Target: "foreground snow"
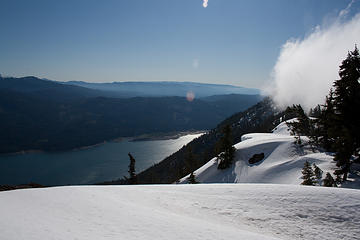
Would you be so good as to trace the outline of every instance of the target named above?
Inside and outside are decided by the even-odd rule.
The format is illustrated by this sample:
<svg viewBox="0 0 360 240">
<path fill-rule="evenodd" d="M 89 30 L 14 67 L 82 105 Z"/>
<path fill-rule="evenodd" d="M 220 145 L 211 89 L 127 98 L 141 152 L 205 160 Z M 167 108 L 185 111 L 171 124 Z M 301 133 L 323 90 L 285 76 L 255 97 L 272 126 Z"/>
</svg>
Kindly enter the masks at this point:
<svg viewBox="0 0 360 240">
<path fill-rule="evenodd" d="M 0 225 L 1 239 L 13 240 L 24 239 L 30 240 L 49 239 L 128 239 L 187 239 L 332 239 L 360 239 L 360 215 L 360 190 L 286 185 L 236 184 L 203 184 L 199 185 L 126 186 L 59 187 L 54 188 L 19 190 L 0 193 Z"/>
<path fill-rule="evenodd" d="M 217 158 L 211 160 L 199 169 L 195 171 L 196 180 L 202 183 L 262 183 L 293 184 L 298 185 L 302 182 L 301 175 L 301 171 L 306 160 L 311 163 L 315 163 L 324 171 L 323 178 L 327 172 L 333 173 L 335 166 L 332 155 L 322 152 L 314 152 L 308 147 L 300 147 L 294 143 L 295 140 L 293 136 L 290 136 L 287 125 L 283 122 L 273 130 L 273 133 L 258 133 L 246 134 L 242 136 L 242 141 L 234 146 L 237 150 L 235 156 L 234 164 L 229 169 L 221 170 L 217 170 Z M 260 154 L 264 152 L 265 158 L 256 164 L 249 164 L 248 160 L 255 154 Z M 181 183 L 187 183 L 187 176 L 180 180 Z M 307 141 L 307 137 L 302 137 L 303 142 Z"/>
</svg>

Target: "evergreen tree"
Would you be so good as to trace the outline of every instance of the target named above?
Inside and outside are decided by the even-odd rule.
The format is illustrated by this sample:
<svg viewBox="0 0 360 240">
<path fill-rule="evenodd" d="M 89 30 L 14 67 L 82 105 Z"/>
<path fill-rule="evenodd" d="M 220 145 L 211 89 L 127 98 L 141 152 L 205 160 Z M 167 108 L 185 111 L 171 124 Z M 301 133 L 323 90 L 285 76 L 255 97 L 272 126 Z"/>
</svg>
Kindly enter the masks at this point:
<svg viewBox="0 0 360 240">
<path fill-rule="evenodd" d="M 315 118 L 319 118 L 321 114 L 321 106 L 318 104 L 315 108 L 311 109 L 310 108 L 309 116 Z"/>
<path fill-rule="evenodd" d="M 187 178 L 189 184 L 197 184 L 198 182 L 197 183 L 196 178 L 194 172 L 191 172 L 190 176 Z"/>
<path fill-rule="evenodd" d="M 335 187 L 336 185 L 335 181 L 329 172 L 327 172 L 326 175 L 325 179 L 323 181 L 323 186 L 328 187 Z"/>
<path fill-rule="evenodd" d="M 194 154 L 193 156 L 192 148 L 190 146 L 186 146 L 186 150 L 184 158 L 185 164 L 185 169 L 186 167 L 185 172 L 187 173 L 192 172 L 194 169 L 196 164 L 195 163 Z"/>
<path fill-rule="evenodd" d="M 194 184 L 199 183 L 196 180 L 196 178 L 194 172 L 195 164 L 196 166 L 195 161 L 192 150 L 190 146 L 188 146 L 186 147 L 187 151 L 185 157 L 186 172 L 190 172 L 190 176 L 187 179 L 189 184 Z"/>
<path fill-rule="evenodd" d="M 317 127 L 316 128 L 316 133 L 315 131 L 316 139 L 316 143 L 317 145 L 322 147 L 326 150 L 329 151 L 333 151 L 332 147 L 334 142 L 332 137 L 331 139 L 331 136 L 335 134 L 333 132 L 332 134 L 333 129 L 332 127 L 335 123 L 334 118 L 335 120 L 334 100 L 334 93 L 332 89 L 331 88 L 329 94 L 326 98 L 325 104 L 324 104 L 319 116 L 315 123 Z"/>
<path fill-rule="evenodd" d="M 359 81 L 360 77 L 360 58 L 358 49 L 355 45 L 355 50 L 349 52 L 347 58 L 341 63 L 339 73 L 340 79 L 334 82 L 334 110 L 335 114 L 334 121 L 331 127 L 331 137 L 334 138 L 334 142 L 333 147 L 336 153 L 334 159 L 337 162 L 338 172 L 343 174 L 342 182 L 347 180 L 347 176 L 350 170 L 350 159 L 352 155 L 358 156 L 360 148 L 360 122 L 358 118 L 354 116 L 354 113 L 360 109 L 360 85 Z"/>
<path fill-rule="evenodd" d="M 342 171 L 338 169 L 334 171 L 334 173 L 336 176 L 335 183 L 337 184 L 341 184 L 343 178 L 342 177 Z"/>
<path fill-rule="evenodd" d="M 135 160 L 133 156 L 132 156 L 129 152 L 128 155 L 130 159 L 129 170 L 128 169 L 129 176 L 130 177 L 126 179 L 129 184 L 137 184 L 137 177 L 135 171 Z"/>
<path fill-rule="evenodd" d="M 315 180 L 314 177 L 314 173 L 310 164 L 308 161 L 306 161 L 302 170 L 303 177 L 302 175 L 303 182 L 300 184 L 305 185 L 314 185 Z"/>
<path fill-rule="evenodd" d="M 310 130 L 311 122 L 309 118 L 305 113 L 301 105 L 294 105 L 289 109 L 294 112 L 298 120 L 287 124 L 290 129 L 291 134 L 295 136 L 296 142 L 297 144 L 301 144 L 301 136 L 309 136 L 311 131 Z"/>
<path fill-rule="evenodd" d="M 218 165 L 218 169 L 225 169 L 229 167 L 231 165 L 234 158 L 235 152 L 236 149 L 233 146 L 233 142 L 230 125 L 226 125 L 223 130 L 223 135 L 220 141 L 221 152 L 218 157 L 218 161 L 219 161 Z"/>
<path fill-rule="evenodd" d="M 316 177 L 317 183 L 320 187 L 321 186 L 322 180 L 322 176 L 323 172 L 315 163 L 313 164 L 315 179 Z"/>
</svg>

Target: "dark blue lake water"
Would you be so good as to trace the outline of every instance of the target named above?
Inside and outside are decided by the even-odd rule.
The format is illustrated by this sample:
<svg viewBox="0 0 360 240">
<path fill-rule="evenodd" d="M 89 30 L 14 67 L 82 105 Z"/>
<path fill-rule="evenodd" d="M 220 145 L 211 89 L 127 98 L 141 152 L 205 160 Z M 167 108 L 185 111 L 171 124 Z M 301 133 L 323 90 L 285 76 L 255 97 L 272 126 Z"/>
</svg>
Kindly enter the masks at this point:
<svg viewBox="0 0 360 240">
<path fill-rule="evenodd" d="M 11 155 L 0 155 L 0 185 L 5 184 L 20 184 L 34 182 L 44 185 L 90 184 L 105 181 L 115 180 L 124 176 L 128 176 L 128 167 L 129 163 L 128 152 L 132 154 L 136 160 L 136 172 L 139 172 L 149 167 L 175 152 L 195 138 L 202 134 L 189 134 L 176 139 L 165 140 L 135 141 L 133 142 L 128 139 L 124 139 L 119 142 L 108 142 L 102 145 L 81 150 L 52 153 L 31 153 Z"/>
</svg>

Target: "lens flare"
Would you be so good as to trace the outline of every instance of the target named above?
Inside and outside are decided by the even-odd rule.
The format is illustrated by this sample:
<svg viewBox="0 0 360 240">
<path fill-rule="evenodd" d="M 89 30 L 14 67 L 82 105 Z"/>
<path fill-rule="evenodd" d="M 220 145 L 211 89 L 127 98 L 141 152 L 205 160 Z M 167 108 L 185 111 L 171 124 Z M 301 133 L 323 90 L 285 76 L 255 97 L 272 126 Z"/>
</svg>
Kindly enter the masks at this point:
<svg viewBox="0 0 360 240">
<path fill-rule="evenodd" d="M 208 5 L 208 0 L 203 0 L 203 6 L 205 9 Z"/>
<path fill-rule="evenodd" d="M 192 91 L 188 91 L 190 92 L 187 92 L 186 97 L 187 101 L 191 102 L 195 99 L 195 95 Z"/>
</svg>

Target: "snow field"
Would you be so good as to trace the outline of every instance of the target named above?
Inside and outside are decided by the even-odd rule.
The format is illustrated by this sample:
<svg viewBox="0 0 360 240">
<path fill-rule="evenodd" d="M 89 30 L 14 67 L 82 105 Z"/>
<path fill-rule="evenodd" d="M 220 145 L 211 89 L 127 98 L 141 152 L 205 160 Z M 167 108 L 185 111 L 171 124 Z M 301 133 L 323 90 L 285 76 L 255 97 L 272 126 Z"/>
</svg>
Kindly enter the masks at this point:
<svg viewBox="0 0 360 240">
<path fill-rule="evenodd" d="M 26 239 L 30 240 L 47 239 L 181 239 L 322 239 L 360 239 L 360 217 L 357 213 L 360 209 L 360 191 L 347 189 L 265 184 L 202 184 L 196 185 L 111 186 L 55 187 L 57 188 L 19 190 L 0 193 L 0 225 L 1 239 L 11 240 Z"/>
</svg>

